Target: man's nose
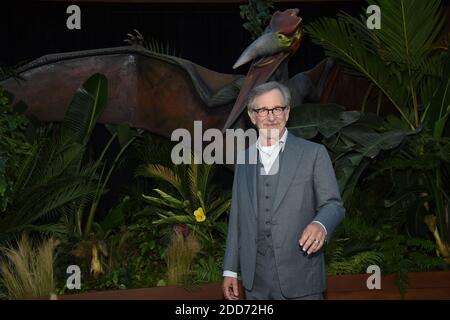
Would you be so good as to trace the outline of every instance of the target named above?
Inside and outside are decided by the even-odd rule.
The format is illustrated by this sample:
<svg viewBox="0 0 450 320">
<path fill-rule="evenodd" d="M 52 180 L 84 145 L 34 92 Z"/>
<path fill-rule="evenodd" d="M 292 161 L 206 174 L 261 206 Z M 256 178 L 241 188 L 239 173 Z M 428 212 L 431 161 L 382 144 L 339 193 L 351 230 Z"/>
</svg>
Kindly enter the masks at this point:
<svg viewBox="0 0 450 320">
<path fill-rule="evenodd" d="M 267 116 L 270 121 L 272 121 L 276 118 L 275 117 L 272 110 L 271 109 L 268 113 L 268 116 Z"/>
</svg>

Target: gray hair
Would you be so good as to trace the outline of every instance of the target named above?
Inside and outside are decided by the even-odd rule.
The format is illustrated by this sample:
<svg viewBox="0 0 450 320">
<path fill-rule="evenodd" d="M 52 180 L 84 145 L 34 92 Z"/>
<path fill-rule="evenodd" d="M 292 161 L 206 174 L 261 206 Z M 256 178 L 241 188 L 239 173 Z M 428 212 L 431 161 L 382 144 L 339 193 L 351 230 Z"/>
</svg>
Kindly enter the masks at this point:
<svg viewBox="0 0 450 320">
<path fill-rule="evenodd" d="M 271 82 L 264 83 L 257 86 L 252 89 L 248 95 L 247 100 L 247 108 L 250 110 L 254 108 L 253 101 L 259 96 L 275 89 L 279 90 L 283 97 L 284 103 L 284 105 L 289 106 L 291 101 L 291 95 L 289 90 L 288 87 L 278 82 L 274 81 L 269 81 Z"/>
</svg>

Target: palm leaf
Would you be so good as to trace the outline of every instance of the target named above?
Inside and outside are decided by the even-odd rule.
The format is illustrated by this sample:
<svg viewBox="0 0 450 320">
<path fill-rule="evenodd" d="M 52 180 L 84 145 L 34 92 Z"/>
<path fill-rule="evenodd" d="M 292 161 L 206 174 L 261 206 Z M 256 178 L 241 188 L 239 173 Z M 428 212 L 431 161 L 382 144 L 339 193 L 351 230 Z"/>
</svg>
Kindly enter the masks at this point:
<svg viewBox="0 0 450 320">
<path fill-rule="evenodd" d="M 182 185 L 182 179 L 171 169 L 167 167 L 162 165 L 153 164 L 149 164 L 139 168 L 136 175 L 163 180 L 173 186 L 180 194 L 184 199 L 189 199 Z"/>
<path fill-rule="evenodd" d="M 421 65 L 424 60 L 430 55 L 433 44 L 439 34 L 444 22 L 440 8 L 440 0 L 399 0 L 395 1 L 387 0 L 368 0 L 369 5 L 376 5 L 380 6 L 382 13 L 382 27 L 378 30 L 372 30 L 374 35 L 378 41 L 378 49 L 383 51 L 383 56 L 388 63 L 394 63 L 405 71 L 410 75 L 414 75 Z"/>
<path fill-rule="evenodd" d="M 450 50 L 446 55 L 443 67 L 443 76 L 441 85 L 437 87 L 436 91 L 434 95 L 430 101 L 430 104 L 424 114 L 424 120 L 429 128 L 433 130 L 433 135 L 436 139 L 443 135 L 450 113 Z"/>
<path fill-rule="evenodd" d="M 338 19 L 323 18 L 309 25 L 305 30 L 313 36 L 313 41 L 323 46 L 328 54 L 342 61 L 353 68 L 367 78 L 381 90 L 398 111 L 405 122 L 413 129 L 419 126 L 420 119 L 418 113 L 420 100 L 426 105 L 433 94 L 440 75 L 440 58 L 434 56 L 433 44 L 443 25 L 443 20 L 439 0 L 424 1 L 420 0 L 369 0 L 369 5 L 377 5 L 381 8 L 382 16 L 382 25 L 380 30 L 369 30 L 366 26 L 366 16 L 358 19 L 345 14 L 338 15 Z"/>
<path fill-rule="evenodd" d="M 229 199 L 222 199 L 223 203 L 217 208 L 212 212 L 210 212 L 210 219 L 213 223 L 214 222 L 225 212 L 229 209 L 231 204 L 231 200 Z"/>
<path fill-rule="evenodd" d="M 209 182 L 210 182 L 210 178 L 214 175 L 215 167 L 214 165 L 204 164 L 205 163 L 196 166 L 198 166 L 198 171 L 196 179 L 197 183 L 196 182 L 197 186 L 196 189 L 201 192 L 202 197 L 204 198 L 210 190 L 208 190 Z"/>
<path fill-rule="evenodd" d="M 92 76 L 78 89 L 73 98 L 66 113 L 63 121 L 62 134 L 64 138 L 85 145 L 89 139 L 91 133 L 94 128 L 98 118 L 105 107 L 108 95 L 107 80 L 105 76 L 101 74 L 96 74 Z"/>
<path fill-rule="evenodd" d="M 355 18 L 347 17 L 345 20 L 341 19 L 322 18 L 310 24 L 305 29 L 313 38 L 313 42 L 317 43 L 325 48 L 327 54 L 342 61 L 362 74 L 372 82 L 385 94 L 412 129 L 414 127 L 406 113 L 408 98 L 408 93 L 404 86 L 400 83 L 396 76 L 391 73 L 390 70 L 378 56 L 374 52 L 372 37 L 367 36 L 366 28 L 361 28 L 361 22 Z M 353 23 L 348 23 L 348 19 L 352 19 Z"/>
<path fill-rule="evenodd" d="M 10 208 L 0 219 L 0 233 L 11 235 L 22 230 L 29 229 L 32 224 L 43 218 L 64 214 L 73 211 L 75 201 L 92 198 L 95 192 L 95 185 L 89 182 L 96 179 L 96 166 L 92 165 L 79 169 L 79 162 L 85 148 L 76 143 L 63 145 L 55 138 L 49 138 L 46 134 L 34 144 L 31 152 L 20 167 L 19 178 L 14 188 L 14 194 Z"/>
<path fill-rule="evenodd" d="M 170 207 L 176 209 L 183 210 L 185 206 L 184 207 L 184 202 L 177 199 L 159 189 L 155 189 L 153 190 L 160 194 L 160 198 L 158 198 L 150 196 L 143 195 L 143 198 L 149 202 L 164 206 Z"/>
<path fill-rule="evenodd" d="M 153 224 L 176 224 L 181 223 L 190 224 L 195 223 L 195 219 L 191 216 L 187 215 L 170 215 L 172 216 L 165 215 L 161 215 L 161 219 L 160 219 L 153 221 Z"/>
</svg>

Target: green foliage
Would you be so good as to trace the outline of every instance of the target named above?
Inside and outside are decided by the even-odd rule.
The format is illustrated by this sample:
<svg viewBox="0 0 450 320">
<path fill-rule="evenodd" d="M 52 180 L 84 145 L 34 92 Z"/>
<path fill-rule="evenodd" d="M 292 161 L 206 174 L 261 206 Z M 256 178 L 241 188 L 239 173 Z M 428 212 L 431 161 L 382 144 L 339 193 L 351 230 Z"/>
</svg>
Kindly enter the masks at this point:
<svg viewBox="0 0 450 320">
<path fill-rule="evenodd" d="M 326 248 L 327 270 L 329 274 L 349 274 L 365 273 L 368 266 L 373 264 L 379 266 L 383 274 L 396 274 L 397 283 L 402 291 L 407 283 L 407 273 L 412 272 L 440 270 L 447 268 L 444 262 L 436 253 L 436 246 L 427 232 L 413 233 L 411 224 L 409 220 L 410 208 L 399 203 L 395 206 L 385 206 L 384 199 L 388 199 L 393 186 L 389 174 L 384 175 L 380 173 L 371 175 L 376 169 L 377 163 L 381 164 L 386 160 L 378 159 L 374 165 L 369 168 L 367 172 L 370 178 L 361 180 L 347 207 L 348 211 L 346 217 L 334 232 L 333 238 Z M 423 219 L 421 225 L 424 230 Z"/>
<path fill-rule="evenodd" d="M 373 251 L 367 251 L 359 252 L 349 256 L 344 255 L 344 244 L 338 245 L 338 241 L 334 247 L 333 246 L 333 251 L 328 258 L 327 269 L 327 273 L 331 275 L 352 274 L 361 274 L 366 272 L 368 266 L 373 265 L 381 265 L 383 261 L 383 254 Z"/>
<path fill-rule="evenodd" d="M 89 140 L 98 118 L 104 109 L 108 95 L 108 85 L 106 77 L 100 74 L 95 74 L 84 82 L 74 95 L 66 112 L 62 124 L 61 134 L 64 140 L 76 142 L 81 145 L 85 146 Z"/>
<path fill-rule="evenodd" d="M 105 125 L 111 134 L 110 140 L 109 141 L 104 148 L 99 158 L 94 162 L 98 167 L 104 162 L 100 175 L 95 195 L 90 206 L 87 221 L 82 236 L 87 237 L 90 235 L 92 226 L 96 212 L 102 196 L 106 191 L 107 185 L 116 167 L 126 151 L 142 134 L 143 130 L 133 130 L 129 127 L 125 125 Z M 114 159 L 108 168 L 104 158 L 114 140 L 117 140 L 120 148 Z M 84 203 L 79 207 L 79 211 L 83 209 Z M 76 223 L 81 224 L 80 219 Z"/>
<path fill-rule="evenodd" d="M 319 105 L 313 104 L 307 104 L 292 109 L 287 127 L 292 133 L 307 139 L 319 139 L 327 147 L 334 165 L 338 183 L 344 202 L 350 201 L 354 190 L 363 174 L 373 160 L 385 152 L 399 147 L 406 137 L 415 133 L 408 130 L 393 128 L 386 128 L 382 118 L 374 114 L 351 111 L 345 111 L 344 107 L 334 104 Z"/>
<path fill-rule="evenodd" d="M 352 274 L 365 273 L 369 265 L 379 265 L 383 274 L 397 274 L 401 280 L 401 275 L 410 272 L 430 271 L 434 270 L 445 269 L 445 262 L 436 255 L 434 242 L 430 240 L 406 235 L 402 232 L 403 225 L 394 223 L 386 219 L 375 222 L 362 218 L 353 212 L 347 216 L 342 225 L 337 228 L 334 238 L 326 248 L 327 270 L 328 274 Z"/>
<path fill-rule="evenodd" d="M 434 50 L 434 43 L 442 28 L 444 20 L 439 0 L 422 1 L 418 0 L 401 0 L 397 1 L 383 0 L 369 0 L 367 4 L 374 4 L 380 6 L 382 13 L 382 27 L 378 30 L 369 30 L 366 25 L 366 15 L 361 15 L 360 19 L 352 17 L 344 13 L 340 14 L 337 19 L 331 18 L 322 18 L 312 23 L 306 28 L 306 32 L 312 36 L 315 43 L 323 46 L 329 55 L 342 61 L 351 68 L 368 79 L 383 93 L 397 110 L 403 120 L 412 129 L 419 128 L 422 121 L 421 115 L 436 93 L 435 89 L 439 86 L 442 80 L 442 64 L 444 55 Z"/>
<path fill-rule="evenodd" d="M 142 200 L 126 196 L 119 202 L 101 222 L 94 224 L 95 236 L 91 242 L 84 241 L 84 245 L 94 245 L 103 242 L 107 256 L 101 256 L 101 264 L 104 271 L 95 278 L 90 276 L 90 269 L 91 257 L 74 256 L 73 248 L 82 243 L 79 237 L 65 238 L 57 260 L 59 285 L 59 294 L 74 292 L 65 290 L 65 281 L 67 275 L 64 270 L 68 264 L 77 264 L 83 269 L 81 273 L 85 275 L 80 292 L 95 290 L 108 290 L 138 288 L 157 286 L 160 281 L 165 278 L 166 269 L 164 260 L 166 247 L 168 242 L 166 231 L 154 227 L 152 219 L 139 213 L 142 209 Z"/>
<path fill-rule="evenodd" d="M 253 40 L 260 36 L 263 32 L 265 27 L 270 19 L 272 14 L 271 11 L 274 7 L 273 0 L 249 0 L 248 4 L 240 6 L 240 14 L 241 18 L 245 20 L 243 26 L 250 34 Z"/>
<path fill-rule="evenodd" d="M 8 204 L 10 204 L 12 195 L 14 182 L 18 175 L 20 164 L 30 151 L 31 147 L 26 138 L 26 130 L 29 120 L 19 112 L 13 109 L 4 91 L 0 86 L 0 213 L 6 210 Z"/>
<path fill-rule="evenodd" d="M 423 221 L 426 214 L 435 214 L 438 219 L 438 227 L 439 233 L 444 239 L 448 239 L 448 233 L 446 229 L 446 211 L 444 204 L 450 191 L 449 179 L 450 147 L 450 139 L 445 137 L 437 139 L 433 137 L 431 132 L 425 132 L 419 135 L 409 137 L 400 151 L 396 152 L 390 157 L 377 164 L 372 173 L 368 178 L 370 180 L 386 174 L 392 180 L 392 188 L 385 200 L 385 205 L 406 212 L 408 220 L 408 233 L 423 236 L 427 233 Z"/>
<path fill-rule="evenodd" d="M 223 279 L 223 257 L 225 251 L 223 247 L 217 247 L 209 253 L 204 253 L 198 258 L 197 263 L 193 269 L 195 272 L 193 279 L 194 283 L 204 283 L 221 282 Z"/>
<path fill-rule="evenodd" d="M 400 130 L 399 143 L 391 146 L 393 158 L 380 166 L 384 172 L 389 171 L 392 181 L 392 193 L 385 202 L 387 206 L 394 206 L 404 212 L 408 222 L 407 232 L 423 237 L 428 235 L 423 223 L 425 214 L 436 217 L 438 233 L 434 233 L 433 226 L 428 226 L 433 234 L 441 255 L 448 258 L 450 236 L 448 232 L 449 177 L 448 162 L 448 143 L 447 139 L 450 134 L 450 54 L 447 48 L 435 43 L 444 23 L 444 19 L 440 0 L 423 1 L 419 0 L 369 0 L 368 5 L 379 5 L 382 13 L 382 27 L 378 30 L 369 30 L 366 25 L 366 18 L 363 14 L 359 19 L 344 13 L 339 14 L 337 18 L 321 18 L 307 26 L 306 31 L 313 37 L 313 41 L 323 46 L 329 55 L 338 59 L 359 75 L 368 79 L 373 87 L 377 88 L 397 110 L 400 120 L 390 114 L 383 126 L 389 131 Z M 357 156 L 346 160 L 344 169 L 358 179 L 364 169 L 360 164 L 362 158 Z M 371 143 L 373 137 L 357 130 L 354 138 Z M 408 137 L 416 142 L 399 144 Z M 343 189 L 344 199 L 348 199 L 348 193 Z M 410 133 L 406 134 L 405 127 L 409 127 Z M 431 209 L 423 210 L 426 203 Z M 337 173 L 341 170 L 336 162 Z"/>
<path fill-rule="evenodd" d="M 5 240 L 22 231 L 28 230 L 40 220 L 62 215 L 71 212 L 74 208 L 74 202 L 93 195 L 95 188 L 87 183 L 95 177 L 95 167 L 91 165 L 84 166 L 75 171 L 79 164 L 80 146 L 73 144 L 63 144 L 57 137 L 52 135 L 50 130 L 44 128 L 27 156 L 20 164 L 18 175 L 14 185 L 10 204 L 7 211 L 0 217 L 0 240 Z"/>
<path fill-rule="evenodd" d="M 107 92 L 107 81 L 103 75 L 95 74 L 86 81 L 75 93 L 60 129 L 50 126 L 38 128 L 32 144 L 28 153 L 18 164 L 17 174 L 11 194 L 11 202 L 7 212 L 0 217 L 0 240 L 4 240 L 23 230 L 35 229 L 34 225 L 41 225 L 41 231 L 51 232 L 55 230 L 54 225 L 50 225 L 47 229 L 42 228 L 42 222 L 55 217 L 72 213 L 77 209 L 77 201 L 84 203 L 89 201 L 96 195 L 99 163 L 93 163 L 83 164 L 83 158 L 87 142 L 97 119 L 106 102 Z"/>
<path fill-rule="evenodd" d="M 210 184 L 215 169 L 215 165 L 202 164 L 176 165 L 178 166 L 154 164 L 154 160 L 148 160 L 151 164 L 145 164 L 138 169 L 138 175 L 158 180 L 166 183 L 162 186 L 168 186 L 167 192 L 157 188 L 153 189 L 157 196 L 143 195 L 144 199 L 157 208 L 157 212 L 160 219 L 153 222 L 156 224 L 183 224 L 188 225 L 203 241 L 207 245 L 227 236 L 220 220 L 221 216 L 228 211 L 231 203 L 231 196 L 230 192 L 220 194 L 214 185 Z"/>
<path fill-rule="evenodd" d="M 110 252 L 114 255 L 109 260 L 107 270 L 104 275 L 97 280 L 95 287 L 101 289 L 138 288 L 157 286 L 160 280 L 165 278 L 165 268 L 164 257 L 167 244 L 164 240 L 164 231 L 160 230 L 154 226 L 148 218 L 141 218 L 126 226 L 122 225 L 119 230 L 112 234 L 108 239 L 111 246 Z"/>
<path fill-rule="evenodd" d="M 443 136 L 450 137 L 450 125 L 449 121 L 450 111 L 450 52 L 447 47 L 447 53 L 444 58 L 444 62 L 442 68 L 443 71 L 440 85 L 432 88 L 434 93 L 429 100 L 423 115 L 423 121 L 428 129 L 433 132 L 433 138 L 439 138 Z"/>
</svg>

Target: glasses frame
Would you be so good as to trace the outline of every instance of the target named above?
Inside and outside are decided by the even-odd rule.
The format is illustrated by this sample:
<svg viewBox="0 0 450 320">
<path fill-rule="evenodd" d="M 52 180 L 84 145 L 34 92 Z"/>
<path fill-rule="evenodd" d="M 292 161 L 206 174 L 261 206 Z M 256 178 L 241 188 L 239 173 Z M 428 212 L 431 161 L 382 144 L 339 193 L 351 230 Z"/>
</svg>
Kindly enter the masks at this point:
<svg viewBox="0 0 450 320">
<path fill-rule="evenodd" d="M 258 117 L 263 118 L 267 117 L 269 114 L 270 111 L 274 117 L 278 117 L 282 115 L 284 111 L 288 108 L 287 104 L 286 106 L 276 106 L 273 108 L 269 109 L 265 107 L 252 109 L 252 113 L 253 111 Z M 276 115 L 275 110 L 280 110 L 276 112 L 280 112 L 277 114 Z"/>
</svg>

